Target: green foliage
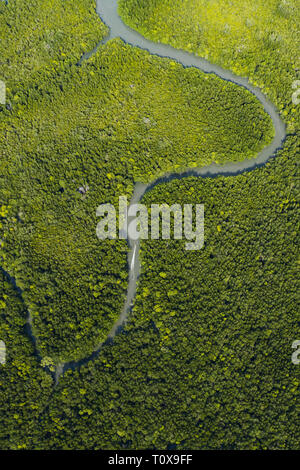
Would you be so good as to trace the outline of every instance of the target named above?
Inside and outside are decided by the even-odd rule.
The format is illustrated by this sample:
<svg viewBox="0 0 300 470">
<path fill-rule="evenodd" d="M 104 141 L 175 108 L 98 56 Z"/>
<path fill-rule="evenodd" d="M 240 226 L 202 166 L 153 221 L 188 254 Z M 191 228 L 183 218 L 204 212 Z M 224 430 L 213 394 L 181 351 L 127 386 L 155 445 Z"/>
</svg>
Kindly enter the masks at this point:
<svg viewBox="0 0 300 470">
<path fill-rule="evenodd" d="M 126 21 L 149 37 L 201 54 L 260 85 L 276 104 L 295 135 L 289 135 L 283 150 L 264 167 L 239 176 L 213 179 L 190 178 L 161 185 L 145 196 L 145 203 L 205 203 L 206 245 L 200 252 L 185 252 L 184 241 L 142 242 L 142 271 L 133 313 L 123 333 L 115 337 L 114 344 L 104 346 L 97 358 L 76 370 L 67 372 L 54 389 L 52 377 L 43 367 L 51 369 L 62 360 L 83 358 L 104 338 L 122 309 L 127 283 L 126 243 L 96 240 L 96 206 L 106 202 L 116 203 L 119 194 L 131 196 L 135 180 L 150 181 L 168 171 L 215 162 L 237 161 L 254 156 L 274 136 L 270 120 L 252 94 L 232 84 L 131 47 L 118 40 L 111 41 L 80 67 L 75 66 L 83 53 L 93 48 L 106 32 L 89 0 L 30 2 L 9 0 L 7 5 L 0 2 L 1 76 L 8 84 L 8 107 L 0 106 L 0 254 L 2 266 L 15 278 L 20 294 L 0 274 L 0 338 L 7 346 L 7 363 L 0 367 L 0 449 L 166 449 L 175 446 L 180 449 L 299 449 L 297 410 L 300 378 L 298 368 L 291 363 L 291 343 L 299 333 L 297 283 L 297 222 L 299 218 L 297 177 L 298 111 L 291 103 L 291 83 L 295 79 L 296 49 L 293 41 L 297 19 L 293 1 L 236 2 L 218 1 L 171 0 L 120 1 L 120 10 Z M 38 358 L 25 326 L 29 311 L 41 358 Z M 84 196 L 77 188 L 86 185 L 90 188 Z"/>
<path fill-rule="evenodd" d="M 300 65 L 299 60 L 299 30 L 300 12 L 297 0 L 241 0 L 234 2 L 226 0 L 149 0 L 119 0 L 119 12 L 126 23 L 152 40 L 170 44 L 176 48 L 181 48 L 200 56 L 231 70 L 236 74 L 249 77 L 250 82 L 260 87 L 263 91 L 278 107 L 289 124 L 291 132 L 299 126 L 299 109 L 292 102 L 292 84 L 299 76 Z"/>
<path fill-rule="evenodd" d="M 56 85 L 52 83 L 58 73 L 68 73 L 72 65 L 76 64 L 85 52 L 94 48 L 97 44 L 107 33 L 107 28 L 99 19 L 95 12 L 95 8 L 92 0 L 32 0 L 28 1 L 20 0 L 11 0 L 7 2 L 0 1 L 0 55 L 1 59 L 0 78 L 6 82 L 8 95 L 12 102 L 22 100 L 18 93 L 27 96 L 35 91 L 47 93 Z"/>
<path fill-rule="evenodd" d="M 58 69 L 50 72 L 46 65 L 39 70 L 37 87 L 21 85 L 16 95 L 9 91 L 10 108 L 0 107 L 0 142 L 3 158 L 0 163 L 0 201 L 8 208 L 0 229 L 2 244 L 0 251 L 2 265 L 16 280 L 33 320 L 33 327 L 41 356 L 51 357 L 55 363 L 83 358 L 104 340 L 121 311 L 127 285 L 127 246 L 125 242 L 113 241 L 100 242 L 96 236 L 96 207 L 107 202 L 117 204 L 119 195 L 131 196 L 134 182 L 138 180 L 148 181 L 169 171 L 216 162 L 236 161 L 255 156 L 272 138 L 274 133 L 271 120 L 255 97 L 243 88 L 193 69 L 186 69 L 172 61 L 151 56 L 148 52 L 133 48 L 116 39 L 101 47 L 95 55 L 78 67 L 64 60 Z M 77 191 L 85 184 L 90 188 L 84 196 Z M 72 46 L 68 25 L 63 35 Z M 56 16 L 50 8 L 50 23 L 56 23 Z M 85 38 L 84 22 L 77 33 Z M 37 41 L 37 57 L 44 45 Z M 11 65 L 18 65 L 17 59 L 7 59 Z M 2 7 L 7 22 L 10 11 Z M 22 27 L 29 29 L 34 26 L 25 22 Z M 39 30 L 38 38 L 45 31 Z M 30 47 L 26 53 L 32 56 Z"/>
</svg>

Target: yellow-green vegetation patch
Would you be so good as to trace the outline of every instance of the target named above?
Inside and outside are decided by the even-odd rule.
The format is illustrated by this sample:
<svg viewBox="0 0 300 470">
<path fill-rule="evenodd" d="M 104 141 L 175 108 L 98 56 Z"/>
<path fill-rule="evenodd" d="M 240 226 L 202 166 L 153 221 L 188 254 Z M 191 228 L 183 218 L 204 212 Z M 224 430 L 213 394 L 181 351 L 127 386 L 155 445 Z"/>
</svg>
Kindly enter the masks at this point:
<svg viewBox="0 0 300 470">
<path fill-rule="evenodd" d="M 119 0 L 119 10 L 124 21 L 150 39 L 170 44 L 177 48 L 182 48 L 231 70 L 236 74 L 248 77 L 252 83 L 258 85 L 280 109 L 292 131 L 299 126 L 299 109 L 292 102 L 292 85 L 299 76 L 300 63 L 299 58 L 299 32 L 300 8 L 297 0 L 243 0 L 237 1 L 219 0 Z"/>
<path fill-rule="evenodd" d="M 0 340 L 0 364 L 5 364 L 6 360 L 6 346 L 4 341 L 2 340 Z"/>
</svg>

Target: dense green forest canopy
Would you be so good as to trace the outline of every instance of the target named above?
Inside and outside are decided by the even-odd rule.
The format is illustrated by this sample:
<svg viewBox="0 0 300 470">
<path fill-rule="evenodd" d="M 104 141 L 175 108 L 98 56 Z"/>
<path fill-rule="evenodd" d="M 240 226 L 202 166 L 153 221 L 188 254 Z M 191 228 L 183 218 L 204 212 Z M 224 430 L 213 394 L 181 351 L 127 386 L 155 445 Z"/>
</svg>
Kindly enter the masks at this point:
<svg viewBox="0 0 300 470">
<path fill-rule="evenodd" d="M 93 351 L 96 345 L 105 340 L 112 325 L 120 313 L 127 285 L 127 247 L 124 241 L 100 242 L 96 237 L 96 209 L 102 202 L 116 203 L 119 195 L 131 196 L 135 181 L 149 181 L 169 171 L 187 167 L 242 160 L 253 157 L 272 140 L 274 132 L 271 120 L 255 97 L 245 89 L 194 69 L 185 69 L 177 62 L 152 56 L 148 52 L 133 48 L 116 39 L 99 48 L 97 53 L 79 67 L 75 66 L 83 50 L 76 44 L 86 38 L 87 18 L 80 25 L 75 21 L 81 10 L 77 10 L 73 19 L 79 39 L 75 38 L 68 19 L 74 8 L 67 2 L 61 2 L 60 8 L 47 10 L 39 4 L 35 15 L 23 16 L 22 26 L 30 40 L 23 53 L 13 55 L 13 34 L 3 55 L 6 60 L 3 78 L 7 80 L 7 106 L 0 106 L 1 175 L 0 192 L 3 209 L 0 253 L 3 267 L 15 278 L 31 316 L 41 355 L 57 363 L 64 360 L 80 359 Z M 91 4 L 80 5 L 92 19 L 86 47 L 93 47 L 97 34 L 100 40 L 106 30 L 91 12 Z M 45 43 L 44 34 L 48 29 L 57 35 L 56 20 L 58 10 L 67 25 L 51 48 L 51 57 L 44 55 Z M 18 23 L 20 3 L 10 2 L 10 7 L 1 4 L 3 23 Z M 75 40 L 73 53 L 60 59 L 66 36 L 66 46 L 71 48 Z M 20 68 L 17 92 L 11 72 L 14 68 Z M 33 60 L 33 48 L 39 61 L 37 68 L 25 58 Z M 77 190 L 85 184 L 90 188 L 84 197 Z M 29 36 L 33 27 L 36 36 Z"/>
<path fill-rule="evenodd" d="M 27 332 L 26 326 L 27 320 L 27 312 L 19 293 L 0 271 L 0 337 L 5 343 L 7 350 L 7 358 L 5 366 L 0 366 L 0 448 L 21 449 L 26 448 L 26 435 L 31 436 L 34 432 L 37 420 L 46 405 L 53 388 L 53 379 L 40 365 L 34 353 L 34 345 Z"/>
<path fill-rule="evenodd" d="M 129 323 L 113 344 L 104 346 L 97 358 L 76 371 L 68 370 L 55 388 L 49 369 L 62 360 L 85 357 L 102 340 L 121 311 L 127 285 L 127 245 L 119 241 L 99 242 L 95 235 L 96 207 L 103 202 L 115 202 L 120 194 L 131 196 L 135 180 L 149 181 L 168 171 L 191 166 L 251 158 L 272 139 L 273 131 L 269 117 L 251 94 L 236 86 L 134 48 L 117 39 L 99 48 L 96 54 L 78 68 L 78 59 L 104 37 L 106 28 L 97 17 L 91 0 L 13 1 L 0 4 L 0 78 L 8 83 L 7 106 L 0 106 L 0 264 L 15 280 L 16 286 L 0 273 L 0 338 L 6 344 L 6 365 L 0 365 L 0 449 L 299 449 L 298 407 L 300 371 L 291 361 L 291 344 L 299 335 L 299 299 L 297 292 L 299 213 L 298 161 L 299 143 L 299 108 L 292 103 L 292 82 L 297 78 L 296 1 L 239 2 L 182 0 L 120 1 L 120 11 L 128 23 L 149 37 L 183 47 L 248 77 L 260 86 L 277 105 L 290 130 L 282 150 L 264 167 L 239 176 L 202 179 L 188 178 L 158 186 L 144 197 L 144 202 L 205 204 L 206 238 L 204 250 L 187 254 L 183 242 L 148 241 L 141 244 L 142 270 L 135 306 Z M 37 345 L 28 334 L 27 319 L 30 311 Z M 86 196 L 77 191 L 82 185 L 90 186 Z"/>
<path fill-rule="evenodd" d="M 288 121 L 291 131 L 299 127 L 299 109 L 291 101 L 292 85 L 296 79 L 300 79 L 299 43 L 300 39 L 299 32 L 300 12 L 298 0 L 240 0 L 236 2 L 228 0 L 119 0 L 119 10 L 124 21 L 150 39 L 170 44 L 177 48 L 182 48 L 231 70 L 236 74 L 248 77 L 253 84 L 258 85 L 277 106 Z"/>
<path fill-rule="evenodd" d="M 93 49 L 106 34 L 108 30 L 95 13 L 95 8 L 92 0 L 46 0 L 42 2 L 38 0 L 11 0 L 7 2 L 0 1 L 0 21 L 1 25 L 0 36 L 1 79 L 7 83 L 8 93 L 17 102 L 18 89 L 26 98 L 33 93 L 35 86 L 40 93 L 44 86 L 49 87 L 49 91 L 55 86 L 53 83 L 55 75 L 64 71 L 69 72 L 70 68 L 77 62 L 86 51 Z"/>
<path fill-rule="evenodd" d="M 298 174 L 296 137 L 288 137 L 285 149 L 263 168 L 244 175 L 206 179 L 190 178 L 161 185 L 147 195 L 144 201 L 148 206 L 154 201 L 206 203 L 206 247 L 198 252 L 186 252 L 183 241 L 143 241 L 142 254 L 143 272 L 132 317 L 122 334 L 115 337 L 114 344 L 105 346 L 97 358 L 74 372 L 70 370 L 61 378 L 58 386 L 52 390 L 50 376 L 43 371 L 34 356 L 32 345 L 22 330 L 25 322 L 24 308 L 8 284 L 1 295 L 8 306 L 1 318 L 1 332 L 9 351 L 8 365 L 1 372 L 1 392 L 2 448 L 83 449 L 299 449 L 298 428 L 299 370 L 291 361 L 291 345 L 299 331 L 299 299 L 297 293 L 298 250 L 299 216 L 298 189 L 295 183 Z M 24 380 L 29 380 L 30 387 L 20 401 Z M 24 353 L 25 345 L 29 356 Z"/>
</svg>

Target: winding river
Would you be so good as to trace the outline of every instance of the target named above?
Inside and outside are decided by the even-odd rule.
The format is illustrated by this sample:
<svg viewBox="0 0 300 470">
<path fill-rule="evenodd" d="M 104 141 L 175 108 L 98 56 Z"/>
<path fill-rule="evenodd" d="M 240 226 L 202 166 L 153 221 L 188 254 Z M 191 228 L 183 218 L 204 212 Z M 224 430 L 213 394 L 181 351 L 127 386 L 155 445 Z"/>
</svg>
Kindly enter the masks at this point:
<svg viewBox="0 0 300 470">
<path fill-rule="evenodd" d="M 147 50 L 152 54 L 177 61 L 185 67 L 194 67 L 206 73 L 213 73 L 223 80 L 230 81 L 245 88 L 255 95 L 271 118 L 275 129 L 275 136 L 271 144 L 263 149 L 256 158 L 245 160 L 241 162 L 229 163 L 223 165 L 211 164 L 205 167 L 189 169 L 179 173 L 168 174 L 149 184 L 136 183 L 133 196 L 130 204 L 138 203 L 146 192 L 161 183 L 192 176 L 202 177 L 233 176 L 246 171 L 250 171 L 265 164 L 276 152 L 281 147 L 286 137 L 286 127 L 276 108 L 264 95 L 260 89 L 250 84 L 247 78 L 237 76 L 233 73 L 192 54 L 160 43 L 155 43 L 145 38 L 124 24 L 118 14 L 118 0 L 97 0 L 97 13 L 110 30 L 108 36 L 92 51 L 84 55 L 81 60 L 85 60 L 95 53 L 99 46 L 103 45 L 112 38 L 119 37 L 124 41 L 132 46 Z M 111 342 L 115 336 L 126 322 L 135 298 L 138 279 L 140 274 L 139 242 L 128 239 L 129 251 L 128 258 L 129 276 L 126 300 L 122 312 L 109 333 L 106 342 L 100 344 L 91 355 L 79 361 L 67 362 L 57 366 L 55 374 L 55 383 L 57 384 L 61 374 L 70 369 L 75 369 L 96 357 L 104 344 Z M 29 335 L 34 338 L 30 330 Z"/>
<path fill-rule="evenodd" d="M 124 41 L 132 46 L 147 50 L 152 54 L 177 61 L 185 67 L 195 67 L 206 73 L 212 73 L 224 80 L 230 81 L 245 88 L 255 95 L 271 118 L 275 129 L 275 136 L 271 144 L 263 149 L 256 158 L 234 163 L 228 163 L 224 165 L 211 164 L 205 167 L 195 168 L 179 173 L 168 174 L 149 184 L 136 183 L 133 196 L 130 204 L 139 203 L 145 193 L 160 183 L 191 176 L 206 177 L 216 177 L 220 175 L 231 176 L 239 174 L 246 171 L 250 171 L 265 164 L 276 152 L 281 147 L 286 135 L 286 128 L 284 123 L 281 119 L 276 108 L 265 96 L 260 89 L 250 84 L 247 78 L 236 76 L 231 72 L 211 63 L 204 59 L 182 50 L 176 49 L 170 46 L 148 40 L 141 35 L 124 24 L 118 14 L 118 0 L 97 0 L 97 6 L 96 10 L 101 19 L 109 28 L 109 34 L 94 50 L 84 56 L 82 60 L 88 59 L 99 47 L 113 38 L 119 37 Z M 111 342 L 113 338 L 120 330 L 127 320 L 136 295 L 137 284 L 140 273 L 140 261 L 139 256 L 140 242 L 128 238 L 129 249 L 128 260 L 129 276 L 126 300 L 122 312 L 109 333 L 106 342 L 100 344 L 90 356 L 79 361 L 60 364 L 56 369 L 55 379 L 57 384 L 60 375 L 68 369 L 75 369 L 95 358 L 105 343 Z"/>
</svg>

